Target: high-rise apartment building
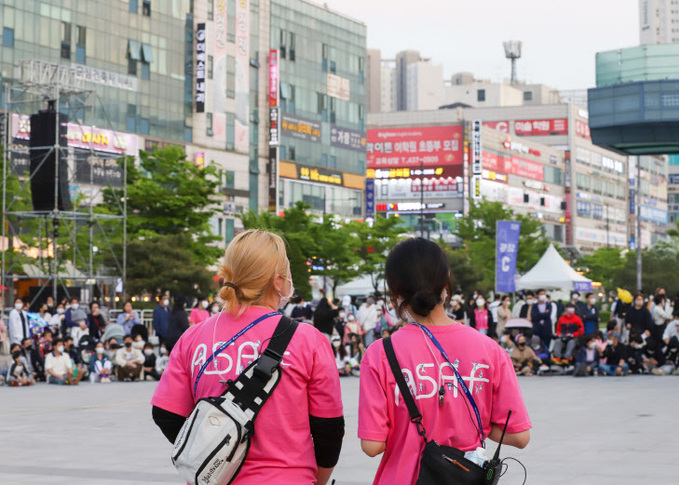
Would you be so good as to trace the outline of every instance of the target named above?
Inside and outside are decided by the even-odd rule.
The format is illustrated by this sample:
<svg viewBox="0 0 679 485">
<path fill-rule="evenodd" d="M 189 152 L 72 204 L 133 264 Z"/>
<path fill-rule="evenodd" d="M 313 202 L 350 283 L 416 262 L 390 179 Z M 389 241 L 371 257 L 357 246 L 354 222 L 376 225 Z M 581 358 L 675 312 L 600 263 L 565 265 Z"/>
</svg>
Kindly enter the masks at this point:
<svg viewBox="0 0 679 485">
<path fill-rule="evenodd" d="M 406 107 L 408 111 L 427 110 L 438 109 L 443 103 L 443 69 L 442 65 L 433 65 L 429 60 L 412 63 L 407 67 L 406 88 Z"/>
<path fill-rule="evenodd" d="M 679 0 L 639 0 L 640 16 L 640 44 L 644 45 L 653 44 L 666 44 L 679 42 Z"/>
</svg>

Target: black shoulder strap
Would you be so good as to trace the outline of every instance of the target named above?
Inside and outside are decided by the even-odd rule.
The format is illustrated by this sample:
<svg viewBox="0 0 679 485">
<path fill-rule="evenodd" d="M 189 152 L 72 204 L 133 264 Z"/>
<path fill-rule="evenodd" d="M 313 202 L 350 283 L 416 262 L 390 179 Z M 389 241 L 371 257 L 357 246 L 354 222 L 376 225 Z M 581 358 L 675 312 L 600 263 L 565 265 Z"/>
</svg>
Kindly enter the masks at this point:
<svg viewBox="0 0 679 485">
<path fill-rule="evenodd" d="M 395 354 L 393 345 L 391 341 L 391 337 L 382 339 L 386 356 L 390 367 L 400 391 L 400 393 L 407 407 L 412 422 L 417 425 L 419 434 L 426 438 L 426 432 L 421 422 L 422 420 L 422 416 L 417 407 L 414 399 L 408 387 Z"/>
<path fill-rule="evenodd" d="M 241 373 L 235 381 L 230 382 L 223 396 L 231 399 L 245 411 L 250 413 L 253 421 L 281 379 L 280 365 L 287 347 L 291 340 L 298 326 L 298 322 L 282 316 L 272 336 L 269 344 L 260 357 Z"/>
</svg>

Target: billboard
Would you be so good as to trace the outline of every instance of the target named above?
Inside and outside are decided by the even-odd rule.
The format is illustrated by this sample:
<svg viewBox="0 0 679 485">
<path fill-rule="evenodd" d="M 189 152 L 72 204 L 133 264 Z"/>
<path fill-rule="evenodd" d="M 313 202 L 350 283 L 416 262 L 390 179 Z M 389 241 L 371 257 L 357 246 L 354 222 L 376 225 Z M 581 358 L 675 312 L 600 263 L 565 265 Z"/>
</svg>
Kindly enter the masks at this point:
<svg viewBox="0 0 679 485">
<path fill-rule="evenodd" d="M 205 112 L 206 92 L 206 63 L 207 59 L 206 48 L 206 34 L 205 23 L 199 23 L 197 25 L 195 37 L 196 43 L 196 59 L 195 82 L 195 96 L 196 112 L 201 113 Z"/>
<path fill-rule="evenodd" d="M 517 136 L 537 136 L 560 135 L 568 135 L 568 119 L 563 118 L 561 119 L 522 120 L 514 121 L 514 130 Z"/>
<path fill-rule="evenodd" d="M 315 121 L 287 114 L 281 114 L 280 131 L 281 136 L 286 136 L 312 142 L 321 142 L 321 123 Z"/>
<path fill-rule="evenodd" d="M 350 101 L 350 80 L 336 75 L 328 72 L 327 77 L 327 95 L 333 97 L 346 101 Z"/>
<path fill-rule="evenodd" d="M 496 121 L 494 122 L 483 122 L 483 126 L 485 126 L 502 132 L 508 134 L 510 133 L 509 126 L 509 121 Z"/>
<path fill-rule="evenodd" d="M 250 57 L 249 53 L 250 43 L 250 27 L 249 0 L 237 0 L 236 5 L 236 45 L 235 68 L 235 150 L 243 152 L 248 152 L 249 148 L 249 114 L 250 108 L 249 104 L 250 76 Z"/>
<path fill-rule="evenodd" d="M 365 152 L 366 146 L 366 137 L 364 132 L 332 125 L 330 138 L 331 146 L 361 152 Z"/>
<path fill-rule="evenodd" d="M 214 99 L 212 113 L 213 111 L 213 139 L 217 142 L 221 142 L 224 146 L 226 142 L 226 122 L 227 100 L 227 0 L 214 0 L 214 48 L 213 73 Z"/>
<path fill-rule="evenodd" d="M 451 126 L 369 129 L 367 139 L 367 168 L 417 167 L 422 165 L 426 166 L 439 165 L 463 165 L 463 127 L 459 126 Z"/>
</svg>

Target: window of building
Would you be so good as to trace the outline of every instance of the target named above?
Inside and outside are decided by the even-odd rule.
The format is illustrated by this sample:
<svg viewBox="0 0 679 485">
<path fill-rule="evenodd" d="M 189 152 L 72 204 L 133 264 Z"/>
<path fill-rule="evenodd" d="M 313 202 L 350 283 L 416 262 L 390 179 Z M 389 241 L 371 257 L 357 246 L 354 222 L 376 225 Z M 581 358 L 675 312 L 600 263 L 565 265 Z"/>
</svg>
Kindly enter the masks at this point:
<svg viewBox="0 0 679 485">
<path fill-rule="evenodd" d="M 212 0 L 208 0 L 207 5 L 207 19 L 211 21 L 214 20 L 214 3 Z"/>
<path fill-rule="evenodd" d="M 236 0 L 227 0 L 227 42 L 235 42 L 236 24 Z"/>
<path fill-rule="evenodd" d="M 138 14 L 138 0 L 129 0 L 129 11 L 136 14 L 137 12 Z"/>
<path fill-rule="evenodd" d="M 332 168 L 333 169 L 337 168 L 337 157 L 334 155 L 330 155 L 329 160 L 328 168 Z"/>
<path fill-rule="evenodd" d="M 533 92 L 531 91 L 526 91 L 523 93 L 523 97 L 524 101 L 532 101 L 533 99 Z"/>
<path fill-rule="evenodd" d="M 146 80 L 150 79 L 150 66 L 153 61 L 153 57 L 151 45 L 147 44 L 142 44 L 141 55 L 141 78 Z"/>
<path fill-rule="evenodd" d="M 328 45 L 326 44 L 322 44 L 322 70 L 325 72 L 329 71 L 328 70 L 328 65 L 330 50 Z"/>
<path fill-rule="evenodd" d="M 291 61 L 295 61 L 296 54 L 295 53 L 295 34 L 291 32 L 289 38 L 289 60 Z"/>
<path fill-rule="evenodd" d="M 234 189 L 235 187 L 235 172 L 233 171 L 225 171 L 224 174 L 224 185 L 225 189 Z"/>
<path fill-rule="evenodd" d="M 136 61 L 132 59 L 128 59 L 128 74 L 131 75 L 136 76 L 137 74 L 137 61 Z"/>
<path fill-rule="evenodd" d="M 295 147 L 290 146 L 288 150 L 288 154 L 289 160 L 295 160 L 296 158 L 296 152 Z"/>
<path fill-rule="evenodd" d="M 76 62 L 82 64 L 86 64 L 86 35 L 87 31 L 85 26 L 76 26 Z"/>
<path fill-rule="evenodd" d="M 227 98 L 235 98 L 235 88 L 236 68 L 235 57 L 231 56 L 227 56 L 227 63 L 226 92 Z"/>
<path fill-rule="evenodd" d="M 287 54 L 287 40 L 288 40 L 287 36 L 288 32 L 282 29 L 280 32 L 279 50 L 281 59 L 282 58 L 286 58 Z"/>
<path fill-rule="evenodd" d="M 128 74 L 136 76 L 137 74 L 137 63 L 141 60 L 141 56 L 139 44 L 137 41 L 129 40 L 128 43 L 127 53 L 128 63 Z"/>
<path fill-rule="evenodd" d="M 209 136 L 213 136 L 213 114 L 211 113 L 207 113 L 206 120 L 206 135 Z"/>
<path fill-rule="evenodd" d="M 71 59 L 71 48 L 72 28 L 71 24 L 67 22 L 62 22 L 61 25 L 61 58 L 66 59 Z"/>
<path fill-rule="evenodd" d="M 126 127 L 127 131 L 132 132 L 136 132 L 137 129 L 136 124 L 136 111 L 137 107 L 133 104 L 127 104 L 127 108 Z"/>
<path fill-rule="evenodd" d="M 3 31 L 2 44 L 5 46 L 10 47 L 14 47 L 14 29 L 7 27 L 3 27 Z"/>
<path fill-rule="evenodd" d="M 213 79 L 213 56 L 209 55 L 208 54 L 207 61 L 207 75 L 208 79 Z"/>
<path fill-rule="evenodd" d="M 147 136 L 150 132 L 150 125 L 149 120 L 145 118 L 141 118 L 140 121 L 140 126 L 139 133 L 142 134 L 147 134 Z"/>
<path fill-rule="evenodd" d="M 226 113 L 226 150 L 232 151 L 235 150 L 235 114 L 231 113 Z"/>
<path fill-rule="evenodd" d="M 576 182 L 577 188 L 585 190 L 590 190 L 590 182 L 591 178 L 588 175 L 579 173 L 576 176 Z"/>
<path fill-rule="evenodd" d="M 477 102 L 485 102 L 486 98 L 486 94 L 485 89 L 480 89 L 478 90 L 477 91 Z"/>
<path fill-rule="evenodd" d="M 149 0 L 144 0 L 142 6 L 142 12 L 144 16 L 151 16 L 151 1 Z"/>
<path fill-rule="evenodd" d="M 358 65 L 359 83 L 364 83 L 365 77 L 365 58 L 363 57 L 359 57 L 358 60 Z"/>
<path fill-rule="evenodd" d="M 332 73 L 336 73 L 336 62 L 331 60 L 330 62 L 329 71 Z"/>
</svg>

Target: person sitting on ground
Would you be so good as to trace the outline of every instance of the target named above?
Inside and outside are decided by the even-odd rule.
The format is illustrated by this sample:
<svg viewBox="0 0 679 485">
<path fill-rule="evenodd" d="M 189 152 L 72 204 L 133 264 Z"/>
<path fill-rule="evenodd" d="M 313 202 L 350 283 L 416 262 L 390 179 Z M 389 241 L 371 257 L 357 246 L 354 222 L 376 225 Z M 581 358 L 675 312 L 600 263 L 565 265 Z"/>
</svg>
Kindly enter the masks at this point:
<svg viewBox="0 0 679 485">
<path fill-rule="evenodd" d="M 147 342 L 144 344 L 143 351 L 145 359 L 143 365 L 146 380 L 154 380 L 159 381 L 161 376 L 156 370 L 156 353 L 155 355 L 153 344 Z"/>
<path fill-rule="evenodd" d="M 341 338 L 338 336 L 333 337 L 331 342 L 338 370 L 340 377 L 355 375 L 360 375 L 360 370 L 359 363 L 348 355 L 346 346 L 342 345 Z"/>
<path fill-rule="evenodd" d="M 113 337 L 105 342 L 105 353 L 109 358 L 115 366 L 114 359 L 115 361 L 115 355 L 117 351 L 121 346 L 118 342 L 118 338 Z M 122 336 L 120 340 L 122 343 Z"/>
<path fill-rule="evenodd" d="M 71 310 L 71 319 L 72 325 L 69 330 L 70 334 L 66 335 L 65 339 L 71 337 L 75 343 L 80 342 L 81 338 L 85 335 L 89 335 L 89 331 L 87 315 L 82 309 Z"/>
<path fill-rule="evenodd" d="M 39 350 L 43 359 L 43 370 L 44 368 L 44 357 L 49 354 L 53 350 L 53 346 L 52 342 L 53 342 L 54 335 L 53 331 L 48 328 L 45 328 L 42 333 L 39 343 Z"/>
<path fill-rule="evenodd" d="M 162 376 L 163 373 L 167 367 L 169 363 L 169 353 L 167 348 L 162 343 L 159 349 L 159 356 L 156 360 L 156 366 L 155 368 L 157 373 Z"/>
<path fill-rule="evenodd" d="M 662 340 L 666 346 L 675 347 L 679 347 L 679 310 L 673 316 L 672 320 L 667 326 L 663 333 Z"/>
<path fill-rule="evenodd" d="M 54 384 L 63 385 L 71 383 L 77 384 L 80 379 L 74 380 L 74 367 L 69 356 L 66 352 L 62 339 L 58 338 L 53 341 L 54 348 L 52 352 L 46 356 L 45 369 L 47 376 L 47 380 L 48 384 Z"/>
<path fill-rule="evenodd" d="M 41 354 L 39 348 L 34 346 L 33 339 L 27 338 L 22 341 L 22 351 L 28 365 L 26 370 L 33 376 L 36 381 L 44 381 L 45 378 L 44 373 L 44 359 Z"/>
<path fill-rule="evenodd" d="M 570 301 L 566 306 L 564 315 L 559 318 L 556 327 L 556 332 L 557 338 L 554 343 L 553 354 L 551 362 L 558 365 L 569 364 L 571 360 L 577 342 L 577 338 L 584 334 L 584 326 L 582 320 L 576 313 L 576 306 Z"/>
<path fill-rule="evenodd" d="M 72 337 L 66 337 L 63 341 L 65 349 L 65 353 L 68 354 L 74 366 L 74 377 L 79 381 L 87 374 L 88 370 L 87 364 L 83 362 L 79 347 L 76 346 Z"/>
<path fill-rule="evenodd" d="M 361 336 L 355 333 L 349 333 L 347 340 L 347 350 L 350 357 L 360 363 L 365 352 L 365 348 Z"/>
<path fill-rule="evenodd" d="M 643 374 L 645 370 L 643 363 L 644 358 L 643 354 L 646 344 L 641 335 L 632 332 L 629 337 L 630 344 L 627 346 L 628 354 L 627 362 L 629 367 L 630 374 Z"/>
<path fill-rule="evenodd" d="M 533 350 L 539 359 L 540 359 L 544 362 L 549 360 L 549 355 L 550 357 L 549 351 L 542 341 L 539 336 L 534 335 L 531 337 L 531 341 L 530 345 Z"/>
<path fill-rule="evenodd" d="M 644 349 L 642 351 L 642 364 L 644 368 L 644 373 L 649 374 L 654 373 L 655 370 L 665 365 L 665 359 L 662 350 L 662 341 L 657 341 L 654 337 L 646 338 Z"/>
<path fill-rule="evenodd" d="M 29 386 L 34 384 L 35 382 L 33 375 L 27 370 L 23 354 L 21 350 L 18 347 L 12 354 L 13 363 L 7 375 L 7 383 L 11 386 Z"/>
<path fill-rule="evenodd" d="M 578 341 L 577 350 L 575 354 L 575 367 L 573 376 L 578 377 L 583 377 L 593 375 L 598 375 L 600 364 L 600 356 L 596 346 L 596 339 L 594 335 L 588 334 L 579 336 Z"/>
<path fill-rule="evenodd" d="M 604 352 L 604 356 L 606 359 L 606 363 L 599 364 L 601 369 L 606 375 L 612 376 L 616 375 L 618 376 L 627 375 L 629 372 L 629 366 L 628 362 L 629 354 L 629 348 L 621 340 L 620 334 L 616 332 L 609 332 L 607 342 L 607 346 Z"/>
<path fill-rule="evenodd" d="M 137 312 L 133 310 L 131 301 L 126 301 L 123 306 L 123 312 L 119 314 L 116 320 L 116 324 L 120 325 L 124 330 L 125 335 L 130 335 L 133 325 L 141 324 L 141 320 Z"/>
<path fill-rule="evenodd" d="M 88 321 L 89 333 L 96 341 L 100 340 L 105 331 L 107 323 L 103 315 L 100 310 L 100 306 L 98 302 L 92 302 L 90 305 L 90 313 L 88 316 Z"/>
<path fill-rule="evenodd" d="M 112 363 L 108 356 L 105 353 L 105 345 L 100 341 L 95 344 L 95 352 L 91 357 L 89 363 L 89 376 L 90 382 L 97 382 L 106 383 L 110 382 L 110 376 L 112 372 Z"/>
<path fill-rule="evenodd" d="M 145 361 L 143 353 L 139 349 L 133 348 L 133 341 L 131 335 L 126 335 L 124 338 L 124 347 L 117 350 L 114 361 L 117 371 L 117 376 L 119 381 L 132 381 L 140 378 L 144 362 Z"/>
<path fill-rule="evenodd" d="M 518 334 L 514 340 L 516 344 L 511 352 L 510 357 L 516 373 L 520 375 L 532 376 L 542 362 L 537 356 L 531 347 L 526 344 L 526 337 L 522 334 Z"/>
</svg>

